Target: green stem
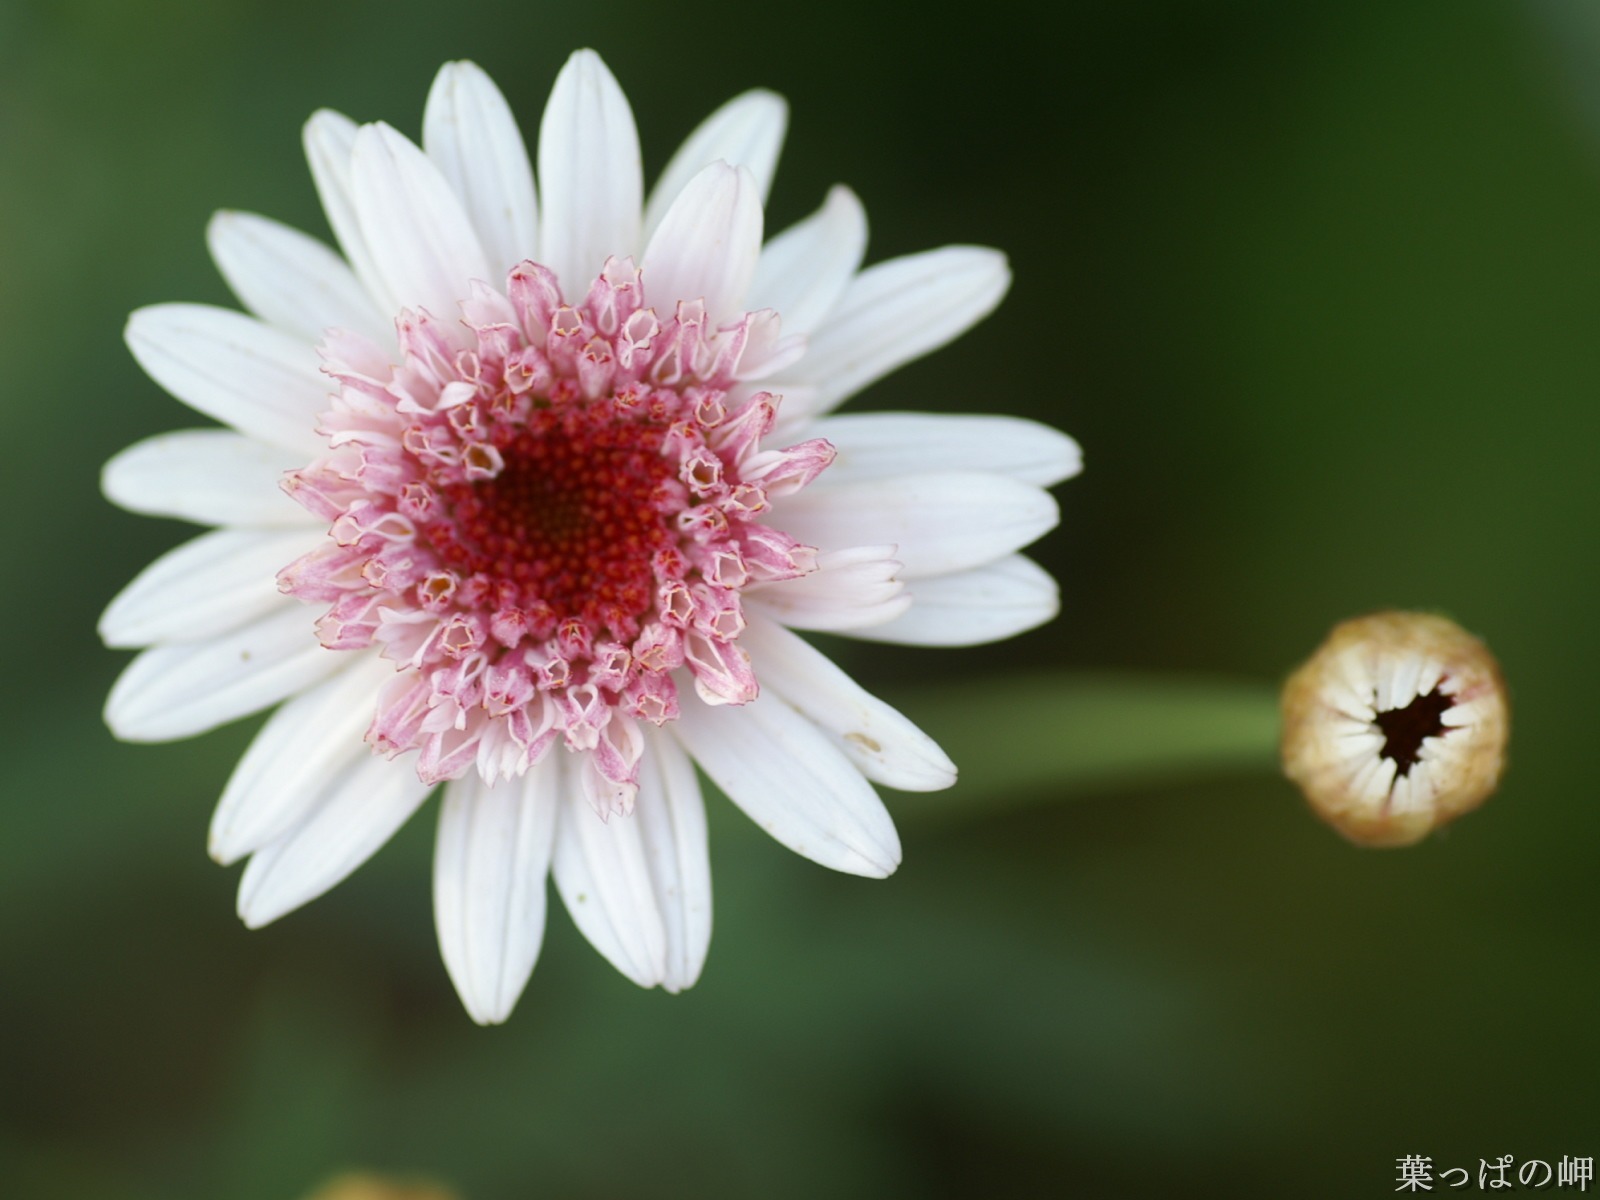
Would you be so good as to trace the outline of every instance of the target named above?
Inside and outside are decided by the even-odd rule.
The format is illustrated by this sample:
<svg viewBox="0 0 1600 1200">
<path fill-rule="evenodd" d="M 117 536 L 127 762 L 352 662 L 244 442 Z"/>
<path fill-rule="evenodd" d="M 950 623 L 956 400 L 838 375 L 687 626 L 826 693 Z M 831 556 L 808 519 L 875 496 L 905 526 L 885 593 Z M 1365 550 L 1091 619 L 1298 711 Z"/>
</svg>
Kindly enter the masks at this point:
<svg viewBox="0 0 1600 1200">
<path fill-rule="evenodd" d="M 976 800 L 1031 791 L 1048 800 L 1138 786 L 1189 780 L 1202 775 L 1276 770 L 1279 724 L 1277 688 L 1229 679 L 1109 673 L 1012 678 L 923 689 L 895 703 L 941 744 L 961 770 L 961 781 L 930 808 L 955 811 Z"/>
</svg>

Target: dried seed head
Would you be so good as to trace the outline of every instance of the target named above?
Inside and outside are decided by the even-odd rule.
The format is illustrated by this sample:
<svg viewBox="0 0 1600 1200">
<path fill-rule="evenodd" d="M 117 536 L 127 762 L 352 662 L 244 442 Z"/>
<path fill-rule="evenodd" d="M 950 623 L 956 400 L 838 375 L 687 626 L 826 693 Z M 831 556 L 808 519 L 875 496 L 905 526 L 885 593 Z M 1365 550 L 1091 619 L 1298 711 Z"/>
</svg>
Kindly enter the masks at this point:
<svg viewBox="0 0 1600 1200">
<path fill-rule="evenodd" d="M 1506 691 L 1496 662 L 1483 643 L 1446 618 L 1422 613 L 1382 612 L 1340 623 L 1310 659 L 1286 683 L 1282 698 L 1283 724 L 1282 754 L 1285 773 L 1301 788 L 1316 813 L 1352 841 L 1364 846 L 1406 846 L 1482 803 L 1494 791 L 1502 771 L 1509 724 Z"/>
</svg>

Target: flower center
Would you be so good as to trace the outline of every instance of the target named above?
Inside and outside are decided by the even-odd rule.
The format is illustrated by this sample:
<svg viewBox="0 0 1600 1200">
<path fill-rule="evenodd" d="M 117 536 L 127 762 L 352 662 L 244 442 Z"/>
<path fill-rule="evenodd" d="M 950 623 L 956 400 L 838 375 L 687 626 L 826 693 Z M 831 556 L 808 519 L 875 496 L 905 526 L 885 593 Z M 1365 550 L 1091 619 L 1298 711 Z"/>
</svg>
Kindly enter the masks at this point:
<svg viewBox="0 0 1600 1200">
<path fill-rule="evenodd" d="M 611 260 L 580 303 L 564 298 L 551 272 L 530 261 L 511 270 L 504 295 L 480 286 L 463 305 L 460 323 L 408 311 L 397 320 L 398 360 L 354 336 L 332 332 L 322 351 L 340 390 L 322 421 L 331 453 L 286 480 L 289 492 L 330 524 L 329 540 L 279 573 L 281 590 L 329 607 L 316 626 L 323 645 L 340 651 L 376 647 L 398 672 L 380 699 L 367 740 L 387 753 L 418 749 L 418 773 L 428 782 L 457 777 L 475 765 L 486 781 L 523 773 L 558 741 L 587 758 L 584 786 L 600 809 L 631 805 L 643 735 L 634 722 L 666 723 L 678 714 L 678 677 L 707 704 L 746 704 L 760 691 L 746 653 L 736 644 L 745 627 L 741 595 L 747 587 L 797 578 L 815 569 L 815 549 L 764 523 L 773 500 L 804 487 L 833 460 L 833 448 L 820 438 L 778 450 L 760 447 L 776 421 L 777 397 L 743 388 L 738 373 L 748 347 L 776 341 L 770 312 L 710 330 L 700 301 L 676 301 L 665 314 L 645 305 L 640 273 L 629 263 Z"/>
<path fill-rule="evenodd" d="M 452 484 L 440 490 L 447 516 L 423 529 L 445 566 L 459 575 L 511 586 L 506 601 L 522 610 L 547 609 L 558 622 L 577 618 L 603 636 L 632 639 L 654 596 L 653 556 L 675 543 L 659 502 L 672 473 L 661 449 L 665 431 L 642 420 L 620 419 L 614 405 L 602 403 L 586 407 L 536 410 L 521 429 L 496 439 L 504 466 L 493 479 Z"/>
<path fill-rule="evenodd" d="M 1427 738 L 1441 736 L 1447 728 L 1442 721 L 1443 715 L 1455 705 L 1455 697 L 1443 693 L 1437 685 L 1432 691 L 1415 697 L 1404 707 L 1377 713 L 1373 721 L 1386 739 L 1380 755 L 1396 763 L 1396 778 L 1405 777 L 1419 760 L 1422 744 Z"/>
</svg>

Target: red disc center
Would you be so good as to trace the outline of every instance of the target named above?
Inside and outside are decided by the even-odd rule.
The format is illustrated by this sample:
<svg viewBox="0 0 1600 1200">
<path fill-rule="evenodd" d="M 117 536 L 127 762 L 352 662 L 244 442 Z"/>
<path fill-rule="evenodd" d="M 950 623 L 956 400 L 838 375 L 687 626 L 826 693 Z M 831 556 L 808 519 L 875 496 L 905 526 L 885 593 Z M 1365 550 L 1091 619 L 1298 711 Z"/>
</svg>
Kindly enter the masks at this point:
<svg viewBox="0 0 1600 1200">
<path fill-rule="evenodd" d="M 445 564 L 464 578 L 475 576 L 496 585 L 508 601 L 526 609 L 547 605 L 555 619 L 581 618 L 596 634 L 608 628 L 612 636 L 631 639 L 654 596 L 653 556 L 676 540 L 657 502 L 662 484 L 672 477 L 660 450 L 665 431 L 641 420 L 629 420 L 607 403 L 584 407 L 535 411 L 524 426 L 495 439 L 505 466 L 492 480 L 452 485 L 442 492 L 449 518 L 433 525 L 427 531 Z"/>
</svg>

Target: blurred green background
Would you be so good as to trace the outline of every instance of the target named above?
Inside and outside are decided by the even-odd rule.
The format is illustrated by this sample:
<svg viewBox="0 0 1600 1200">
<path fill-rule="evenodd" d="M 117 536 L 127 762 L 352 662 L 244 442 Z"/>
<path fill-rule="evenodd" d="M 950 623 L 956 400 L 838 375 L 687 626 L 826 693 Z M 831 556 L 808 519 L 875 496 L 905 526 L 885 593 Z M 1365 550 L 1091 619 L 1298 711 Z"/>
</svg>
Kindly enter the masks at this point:
<svg viewBox="0 0 1600 1200">
<path fill-rule="evenodd" d="M 210 0 L 0 0 L 0 397 L 6 790 L 0 813 L 0 1192 L 17 1197 L 288 1200 L 350 1166 L 433 1176 L 472 1200 L 542 1196 L 1376 1196 L 1393 1192 L 1398 1156 L 1428 1153 L 1439 1167 L 1600 1152 L 1595 781 L 1600 388 L 1600 6 L 1583 3 L 1095 3 L 979 8 L 820 0 L 798 7 Z M 444 58 L 473 57 L 494 75 L 531 133 L 558 65 L 580 44 L 599 48 L 631 97 L 651 170 L 714 104 L 757 83 L 786 93 L 794 115 L 768 228 L 800 218 L 836 180 L 857 188 L 873 221 L 872 259 L 961 240 L 1006 248 L 1017 280 L 1001 312 L 955 346 L 872 387 L 857 407 L 1028 412 L 1079 437 L 1089 469 L 1060 490 L 1064 524 L 1035 551 L 1063 582 L 1061 620 L 1010 644 L 950 653 L 836 644 L 850 669 L 958 748 L 963 781 L 951 796 L 893 796 L 906 864 L 887 884 L 835 876 L 780 849 L 720 799 L 711 804 L 717 930 L 704 981 L 680 998 L 634 989 L 590 950 L 556 908 L 535 978 L 508 1027 L 482 1031 L 465 1017 L 437 958 L 430 911 L 431 808 L 329 897 L 257 934 L 233 918 L 235 878 L 204 855 L 208 810 L 255 723 L 166 747 L 116 745 L 97 714 L 124 657 L 97 645 L 94 617 L 139 566 L 192 531 L 113 510 L 96 492 L 99 464 L 129 441 L 196 421 L 138 371 L 119 340 L 126 311 L 162 299 L 231 303 L 201 241 L 214 208 L 248 208 L 326 233 L 299 150 L 299 124 L 318 105 L 417 131 L 428 82 Z M 1106 671 L 1212 680 L 1249 708 L 1341 618 L 1385 605 L 1444 609 L 1490 641 L 1515 692 L 1513 768 L 1499 797 L 1444 835 L 1408 852 L 1359 852 L 1316 823 L 1268 763 L 1087 780 L 1057 753 Z M 1136 755 L 1161 746 L 1164 719 L 1133 710 L 1091 740 Z M 1018 771 L 1016 746 L 1038 742 L 1038 769 Z"/>
</svg>

